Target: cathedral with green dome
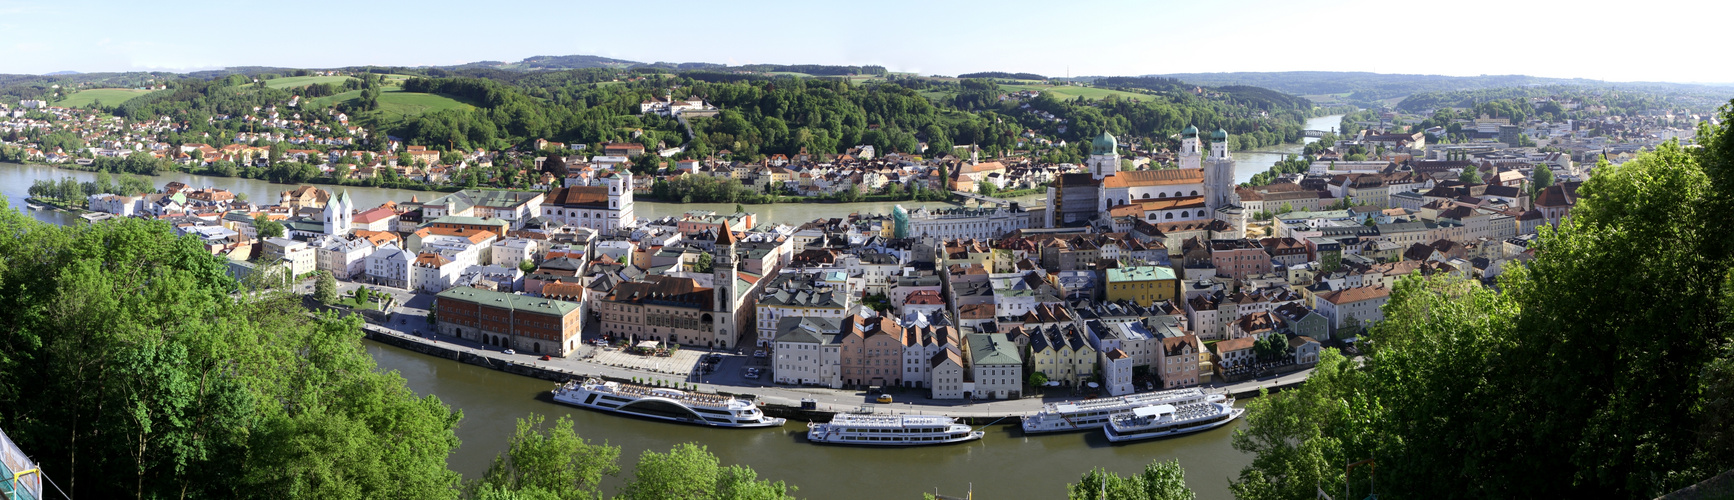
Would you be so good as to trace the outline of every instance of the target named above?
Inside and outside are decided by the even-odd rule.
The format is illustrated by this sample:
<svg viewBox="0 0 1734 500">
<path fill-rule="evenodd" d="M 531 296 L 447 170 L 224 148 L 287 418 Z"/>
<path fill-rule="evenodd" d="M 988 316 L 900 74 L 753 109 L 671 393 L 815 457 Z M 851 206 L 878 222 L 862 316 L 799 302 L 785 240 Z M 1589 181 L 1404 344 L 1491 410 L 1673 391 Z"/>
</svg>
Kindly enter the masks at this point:
<svg viewBox="0 0 1734 500">
<path fill-rule="evenodd" d="M 1196 126 L 1187 126 L 1181 133 L 1181 147 L 1176 156 L 1176 168 L 1129 171 L 1122 172 L 1117 139 L 1107 131 L 1092 139 L 1089 156 L 1085 163 L 1087 173 L 1063 174 L 1050 188 L 1047 227 L 1057 227 L 1109 223 L 1109 214 L 1132 215 L 1153 223 L 1207 220 L 1238 211 L 1222 211 L 1237 206 L 1233 178 L 1236 165 L 1227 148 L 1228 133 L 1220 128 L 1208 135 L 1209 151 L 1204 150 L 1204 139 Z"/>
</svg>

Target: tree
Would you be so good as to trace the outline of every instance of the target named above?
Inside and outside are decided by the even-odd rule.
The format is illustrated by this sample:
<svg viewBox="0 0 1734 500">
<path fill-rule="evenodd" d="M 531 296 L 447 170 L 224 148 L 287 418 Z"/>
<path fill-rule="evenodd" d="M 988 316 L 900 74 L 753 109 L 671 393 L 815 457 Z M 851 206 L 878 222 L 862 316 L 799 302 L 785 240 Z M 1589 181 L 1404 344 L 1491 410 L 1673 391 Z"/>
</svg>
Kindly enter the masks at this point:
<svg viewBox="0 0 1734 500">
<path fill-rule="evenodd" d="M 316 271 L 314 290 L 314 299 L 322 303 L 329 304 L 335 301 L 337 297 L 336 283 L 333 275 L 328 271 Z"/>
<path fill-rule="evenodd" d="M 458 444 L 451 431 L 461 417 L 432 397 L 417 397 L 396 374 L 378 370 L 361 345 L 360 319 L 308 314 L 295 295 L 279 292 L 234 294 L 243 284 L 227 277 L 222 262 L 193 238 L 177 238 L 165 222 L 130 218 L 72 228 L 42 224 L 0 202 L 0 256 L 55 255 L 55 259 L 4 259 L 0 279 L 11 292 L 0 295 L 0 323 L 8 328 L 0 341 L 0 404 L 9 409 L 0 418 L 10 437 L 43 464 L 61 464 L 58 484 L 74 497 L 107 498 L 367 497 L 453 498 L 458 477 L 444 462 Z M 53 404 L 39 404 L 40 394 L 60 394 Z M 58 311 L 52 315 L 30 313 L 46 307 Z"/>
<path fill-rule="evenodd" d="M 524 259 L 519 263 L 518 267 L 523 273 L 528 274 L 534 272 L 538 266 L 530 259 Z"/>
<path fill-rule="evenodd" d="M 978 186 L 978 192 L 985 196 L 994 196 L 999 190 L 997 185 L 989 181 L 982 181 Z"/>
<path fill-rule="evenodd" d="M 282 223 L 269 219 L 266 214 L 261 213 L 254 218 L 253 224 L 259 239 L 278 237 L 283 237 L 286 230 Z"/>
<path fill-rule="evenodd" d="M 1082 475 L 1079 482 L 1067 485 L 1067 499 L 1074 500 L 1191 500 L 1196 496 L 1185 484 L 1184 471 L 1177 460 L 1169 461 L 1154 461 L 1147 465 L 1140 474 L 1124 477 L 1102 468 L 1094 468 Z"/>
<path fill-rule="evenodd" d="M 580 437 L 569 417 L 562 416 L 550 426 L 544 426 L 545 416 L 532 413 L 528 418 L 518 419 L 515 433 L 509 438 L 507 450 L 499 454 L 481 478 L 464 486 L 472 498 L 480 498 L 511 492 L 517 498 L 579 499 L 600 497 L 600 484 L 604 477 L 617 475 L 620 469 L 617 463 L 620 452 L 620 447 L 592 443 Z"/>
<path fill-rule="evenodd" d="M 1703 213 L 1719 213 L 1734 205 L 1734 144 L 1725 127 L 1699 129 L 1705 147 L 1692 152 L 1671 141 L 1622 165 L 1602 167 L 1578 189 L 1579 202 L 1558 230 L 1543 229 L 1533 261 L 1504 273 L 1498 290 L 1446 276 L 1400 279 L 1383 309 L 1384 319 L 1362 335 L 1360 366 L 1327 349 L 1305 387 L 1249 402 L 1247 430 L 1235 436 L 1235 448 L 1257 456 L 1232 487 L 1239 498 L 1311 498 L 1316 484 L 1328 491 L 1366 491 L 1366 476 L 1342 477 L 1335 465 L 1370 458 L 1378 463 L 1380 493 L 1396 497 L 1653 497 L 1734 468 L 1726 395 L 1734 391 L 1734 332 L 1734 239 Z"/>
<path fill-rule="evenodd" d="M 646 451 L 637 462 L 633 478 L 624 485 L 618 498 L 625 500 L 735 499 L 746 500 L 771 500 L 790 499 L 794 489 L 780 481 L 772 482 L 758 479 L 755 472 L 748 468 L 740 466 L 721 467 L 715 456 L 704 447 L 690 443 L 677 445 L 666 454 Z"/>
<path fill-rule="evenodd" d="M 714 258 L 708 251 L 699 255 L 692 267 L 694 273 L 709 273 L 713 271 L 713 262 Z"/>
<path fill-rule="evenodd" d="M 1459 181 L 1468 184 L 1481 184 L 1483 181 L 1477 169 L 1472 167 L 1470 168 L 1465 168 L 1459 178 Z"/>
<path fill-rule="evenodd" d="M 1029 376 L 1027 382 L 1030 387 L 1042 387 L 1049 382 L 1049 379 L 1043 371 L 1033 371 Z"/>
<path fill-rule="evenodd" d="M 1536 166 L 1533 173 L 1532 196 L 1539 196 L 1541 192 L 1554 183 L 1554 176 L 1550 167 L 1544 164 Z"/>
</svg>

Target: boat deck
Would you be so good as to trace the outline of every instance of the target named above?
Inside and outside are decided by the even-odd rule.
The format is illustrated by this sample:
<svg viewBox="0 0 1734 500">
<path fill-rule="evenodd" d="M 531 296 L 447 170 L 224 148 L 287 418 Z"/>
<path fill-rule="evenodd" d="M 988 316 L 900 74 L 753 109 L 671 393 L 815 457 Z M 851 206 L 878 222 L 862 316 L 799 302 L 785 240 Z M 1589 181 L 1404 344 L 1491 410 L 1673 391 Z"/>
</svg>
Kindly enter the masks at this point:
<svg viewBox="0 0 1734 500">
<path fill-rule="evenodd" d="M 662 389 L 614 383 L 594 386 L 590 389 L 597 392 L 612 393 L 640 398 L 657 397 L 670 399 L 689 404 L 724 409 L 736 409 L 730 405 L 739 401 L 733 398 L 704 394 L 699 394 L 669 389 Z"/>
</svg>

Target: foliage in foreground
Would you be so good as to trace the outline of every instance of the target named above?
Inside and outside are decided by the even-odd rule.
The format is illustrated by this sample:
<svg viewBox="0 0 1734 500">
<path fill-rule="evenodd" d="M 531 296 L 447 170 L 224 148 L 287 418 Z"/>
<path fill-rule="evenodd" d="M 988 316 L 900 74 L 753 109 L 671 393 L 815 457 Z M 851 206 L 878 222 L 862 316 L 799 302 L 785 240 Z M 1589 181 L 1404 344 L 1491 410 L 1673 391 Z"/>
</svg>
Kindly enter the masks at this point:
<svg viewBox="0 0 1734 500">
<path fill-rule="evenodd" d="M 1652 497 L 1704 480 L 1734 465 L 1734 334 L 1734 236 L 1723 227 L 1734 204 L 1734 134 L 1724 129 L 1700 129 L 1705 148 L 1692 151 L 1670 143 L 1621 166 L 1602 165 L 1578 190 L 1579 204 L 1557 232 L 1545 229 L 1533 262 L 1508 268 L 1497 291 L 1448 277 L 1412 277 L 1399 282 L 1384 310 L 1386 319 L 1366 335 L 1366 355 L 1359 365 L 1328 350 L 1304 388 L 1249 402 L 1248 426 L 1234 436 L 1234 447 L 1257 456 L 1230 487 L 1239 499 L 1314 498 L 1317 489 L 1343 491 L 1345 464 L 1367 458 L 1376 461 L 1379 495 L 1391 498 L 1513 498 Z M 1360 468 L 1348 482 L 1357 495 L 1369 491 L 1371 468 Z M 1724 107 L 1724 124 L 1734 115 Z"/>
<path fill-rule="evenodd" d="M 445 458 L 459 444 L 452 430 L 461 417 L 433 397 L 417 398 L 396 374 L 380 373 L 360 345 L 359 320 L 307 315 L 299 302 L 287 294 L 268 293 L 242 299 L 220 263 L 191 238 L 174 238 L 164 223 L 133 218 L 67 228 L 39 223 L 0 202 L 0 281 L 0 426 L 49 471 L 67 494 L 82 498 L 154 497 L 159 498 L 455 498 L 458 475 L 446 468 Z"/>
<path fill-rule="evenodd" d="M 600 483 L 604 477 L 618 475 L 620 447 L 591 443 L 578 436 L 571 420 L 563 416 L 551 426 L 544 426 L 545 417 L 534 415 L 520 421 L 506 451 L 500 454 L 483 477 L 467 486 L 469 497 L 481 500 L 603 498 Z M 752 469 L 738 465 L 725 467 L 705 447 L 684 442 L 664 454 L 646 450 L 637 463 L 633 475 L 614 498 L 626 500 L 703 499 L 741 500 L 791 500 L 794 489 L 780 481 L 760 480 Z"/>
</svg>

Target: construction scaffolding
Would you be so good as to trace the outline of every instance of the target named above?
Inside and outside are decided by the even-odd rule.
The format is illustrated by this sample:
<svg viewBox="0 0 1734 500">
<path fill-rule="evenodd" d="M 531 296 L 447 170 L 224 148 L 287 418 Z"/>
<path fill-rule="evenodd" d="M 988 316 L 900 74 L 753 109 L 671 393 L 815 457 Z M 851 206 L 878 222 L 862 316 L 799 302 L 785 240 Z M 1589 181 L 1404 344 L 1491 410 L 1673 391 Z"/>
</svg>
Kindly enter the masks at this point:
<svg viewBox="0 0 1734 500">
<path fill-rule="evenodd" d="M 7 500 L 42 500 L 42 476 L 36 464 L 0 429 L 0 498 Z"/>
</svg>

